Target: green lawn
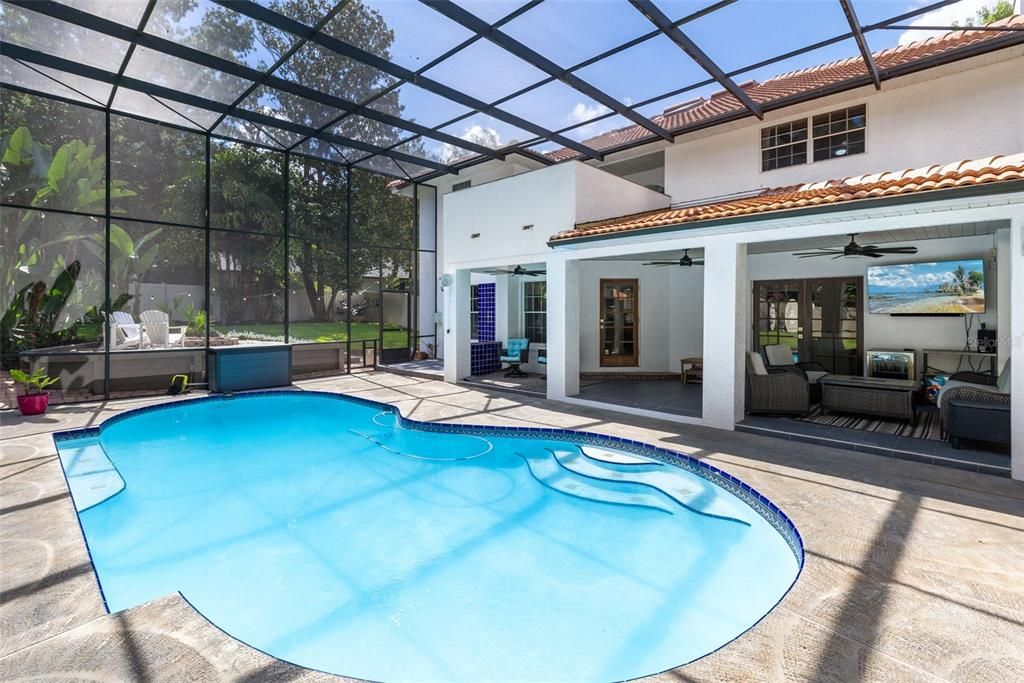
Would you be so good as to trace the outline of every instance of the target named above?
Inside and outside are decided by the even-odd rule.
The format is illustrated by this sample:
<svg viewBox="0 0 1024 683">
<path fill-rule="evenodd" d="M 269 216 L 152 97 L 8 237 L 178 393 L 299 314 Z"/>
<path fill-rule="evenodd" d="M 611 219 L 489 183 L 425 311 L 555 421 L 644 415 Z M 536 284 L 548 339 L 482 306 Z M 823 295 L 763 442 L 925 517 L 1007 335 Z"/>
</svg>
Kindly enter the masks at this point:
<svg viewBox="0 0 1024 683">
<path fill-rule="evenodd" d="M 760 337 L 760 346 L 780 343 L 788 345 L 795 349 L 798 345 L 798 342 L 796 333 L 786 332 L 761 332 Z M 857 339 L 844 338 L 842 341 L 844 349 L 848 350 L 852 350 L 856 349 Z"/>
<path fill-rule="evenodd" d="M 305 341 L 320 342 L 330 342 L 347 341 L 349 337 L 346 322 L 292 322 L 289 327 L 290 341 L 295 342 Z M 225 334 L 231 331 L 241 332 L 245 331 L 260 335 L 283 337 L 283 324 L 237 324 L 235 325 L 214 325 L 210 328 Z M 400 348 L 407 347 L 409 342 L 409 330 L 397 325 L 385 324 L 383 334 L 384 348 Z M 376 323 L 368 323 L 352 322 L 351 327 L 353 341 L 379 338 L 380 325 Z"/>
</svg>

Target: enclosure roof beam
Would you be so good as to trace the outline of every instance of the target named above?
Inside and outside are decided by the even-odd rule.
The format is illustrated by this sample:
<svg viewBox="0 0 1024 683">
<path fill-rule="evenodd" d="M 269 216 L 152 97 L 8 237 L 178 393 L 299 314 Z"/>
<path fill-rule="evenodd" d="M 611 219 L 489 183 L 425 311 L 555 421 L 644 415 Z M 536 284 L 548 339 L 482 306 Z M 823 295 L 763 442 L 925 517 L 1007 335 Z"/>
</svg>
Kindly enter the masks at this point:
<svg viewBox="0 0 1024 683">
<path fill-rule="evenodd" d="M 136 31 L 134 33 L 117 73 L 118 78 L 114 83 L 107 101 L 107 109 L 111 107 L 116 96 L 120 79 L 123 75 L 135 51 L 138 39 L 144 34 L 144 30 L 154 9 L 156 4 L 156 0 L 148 0 L 147 4 L 141 17 Z"/>
<path fill-rule="evenodd" d="M 868 45 L 854 8 L 850 0 L 839 0 L 865 64 L 866 69 L 870 75 L 876 90 L 881 90 L 881 81 L 879 72 L 869 46 Z"/>
<path fill-rule="evenodd" d="M 363 151 L 451 173 L 457 173 L 458 169 L 441 163 L 326 132 L 319 132 L 307 126 L 280 119 L 264 114 L 247 110 L 236 110 L 233 116 L 253 123 L 313 137 Z M 0 54 L 101 82 L 114 83 L 117 78 L 116 73 L 13 44 L 6 43 L 0 46 Z M 231 105 L 146 81 L 124 76 L 120 81 L 122 87 L 186 105 L 220 113 L 227 111 Z"/>
<path fill-rule="evenodd" d="M 649 0 L 629 0 L 631 4 L 689 56 L 759 119 L 763 119 L 764 115 L 760 106 L 741 88 L 698 46 L 656 6 Z"/>
<path fill-rule="evenodd" d="M 456 145 L 482 155 L 500 159 L 491 149 L 369 107 L 363 107 L 349 100 L 322 92 L 259 70 L 147 33 L 137 34 L 132 28 L 83 11 L 48 0 L 6 0 L 12 4 L 19 5 L 36 12 L 122 40 L 135 41 L 139 45 L 188 62 L 253 82 L 253 86 L 245 92 L 250 92 L 260 83 L 321 104 L 360 115 L 370 119 L 446 143 Z M 228 115 L 236 115 L 237 100 L 220 116 L 211 131 Z M 311 33 L 312 29 L 307 28 L 307 33 Z"/>
<path fill-rule="evenodd" d="M 601 160 L 603 156 L 600 152 L 513 114 L 507 112 L 427 77 L 321 32 L 315 32 L 309 40 L 335 53 L 375 68 L 394 77 L 405 80 L 439 96 L 487 114 L 495 118 L 576 151 L 588 158 Z M 212 0 L 216 3 L 280 30 L 297 35 L 303 35 L 310 31 L 308 26 L 249 0 Z"/>
<path fill-rule="evenodd" d="M 671 142 L 674 138 L 668 131 L 591 84 L 474 15 L 449 0 L 419 0 L 424 4 L 450 19 L 502 48 L 516 57 L 523 60 L 552 77 L 568 85 L 616 113 L 626 118 L 667 141 Z"/>
</svg>

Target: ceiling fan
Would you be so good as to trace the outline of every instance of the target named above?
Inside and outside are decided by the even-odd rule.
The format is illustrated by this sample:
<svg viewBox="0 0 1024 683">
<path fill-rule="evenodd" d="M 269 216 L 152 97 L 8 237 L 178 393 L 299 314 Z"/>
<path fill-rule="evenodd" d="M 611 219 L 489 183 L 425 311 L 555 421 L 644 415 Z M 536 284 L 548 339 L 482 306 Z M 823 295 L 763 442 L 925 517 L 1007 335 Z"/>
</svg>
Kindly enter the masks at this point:
<svg viewBox="0 0 1024 683">
<path fill-rule="evenodd" d="M 510 270 L 506 269 L 495 269 L 483 271 L 485 273 L 495 275 L 531 276 L 546 275 L 546 270 L 527 269 L 520 265 L 516 265 L 514 269 Z"/>
<path fill-rule="evenodd" d="M 860 257 L 879 258 L 887 254 L 916 254 L 918 250 L 914 246 L 904 247 L 880 247 L 873 245 L 860 245 L 855 240 L 857 233 L 850 233 L 851 241 L 845 246 L 841 248 L 818 248 L 812 251 L 792 253 L 793 255 L 802 258 L 825 256 L 830 256 L 834 259 L 849 257 Z"/>
<path fill-rule="evenodd" d="M 679 266 L 684 267 L 701 266 L 705 265 L 703 260 L 694 260 L 688 255 L 689 249 L 685 249 L 683 255 L 680 259 L 673 261 L 655 261 L 643 263 L 642 265 L 649 266 Z"/>
</svg>

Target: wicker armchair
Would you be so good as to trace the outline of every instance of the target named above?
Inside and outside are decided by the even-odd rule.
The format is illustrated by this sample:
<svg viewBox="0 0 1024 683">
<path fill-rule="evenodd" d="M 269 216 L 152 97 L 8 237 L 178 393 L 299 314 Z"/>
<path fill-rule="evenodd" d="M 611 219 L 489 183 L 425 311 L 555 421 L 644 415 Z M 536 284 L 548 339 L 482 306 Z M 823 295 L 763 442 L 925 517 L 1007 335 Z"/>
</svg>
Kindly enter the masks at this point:
<svg viewBox="0 0 1024 683">
<path fill-rule="evenodd" d="M 953 376 L 940 393 L 938 400 L 942 433 L 947 436 L 954 448 L 960 448 L 960 439 L 966 439 L 1004 444 L 1010 444 L 1010 419 L 1009 362 L 999 378 L 971 373 L 959 373 Z"/>
<path fill-rule="evenodd" d="M 766 368 L 762 357 L 757 352 L 748 352 L 746 360 L 746 400 L 747 412 L 752 413 L 779 414 L 795 414 L 802 415 L 808 412 L 810 405 L 810 388 L 805 373 L 794 366 L 787 368 Z"/>
</svg>

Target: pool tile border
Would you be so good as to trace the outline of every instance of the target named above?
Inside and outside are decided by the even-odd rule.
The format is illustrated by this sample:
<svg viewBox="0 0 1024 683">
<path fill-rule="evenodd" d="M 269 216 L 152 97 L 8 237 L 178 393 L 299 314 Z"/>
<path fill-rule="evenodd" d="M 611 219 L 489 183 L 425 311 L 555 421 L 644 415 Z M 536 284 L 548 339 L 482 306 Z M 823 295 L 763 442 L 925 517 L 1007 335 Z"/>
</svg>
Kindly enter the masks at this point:
<svg viewBox="0 0 1024 683">
<path fill-rule="evenodd" d="M 235 394 L 209 395 L 189 400 L 150 405 L 122 412 L 107 419 L 98 426 L 56 432 L 51 436 L 56 444 L 70 440 L 100 436 L 103 429 L 123 420 L 145 413 L 166 410 L 190 403 L 244 399 L 248 397 L 273 396 L 288 396 L 292 397 L 314 395 L 329 399 L 353 402 L 395 414 L 401 426 L 422 431 L 445 433 L 459 433 L 485 437 L 512 438 L 523 436 L 614 448 L 633 454 L 651 458 L 678 467 L 720 486 L 745 502 L 781 534 L 798 561 L 798 576 L 804 565 L 804 545 L 802 537 L 792 520 L 763 494 L 731 474 L 691 456 L 644 442 L 626 438 L 583 431 L 549 427 L 490 426 L 441 422 L 425 422 L 406 417 L 396 406 L 366 398 L 325 391 L 259 390 Z"/>
</svg>

